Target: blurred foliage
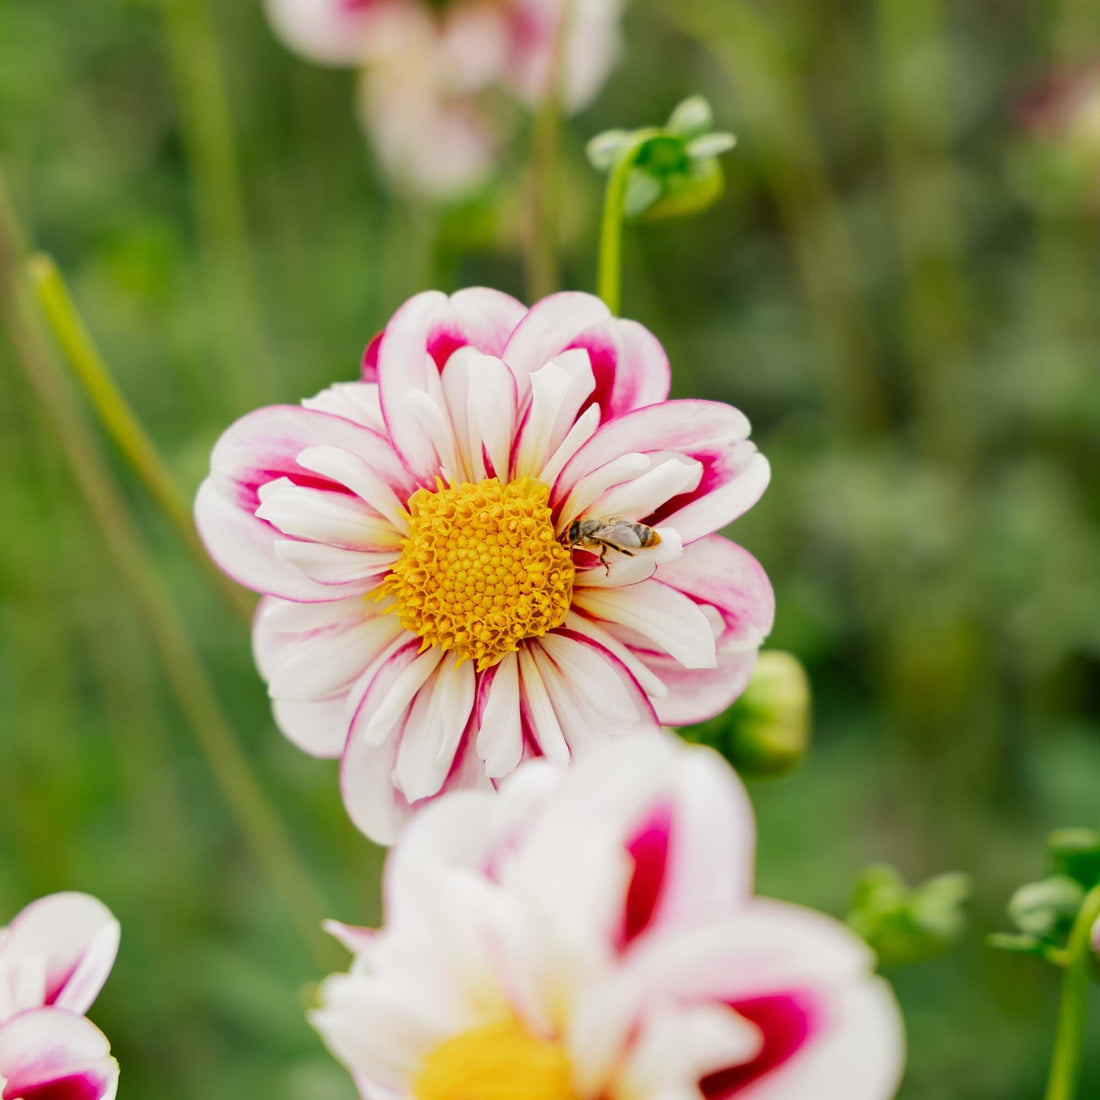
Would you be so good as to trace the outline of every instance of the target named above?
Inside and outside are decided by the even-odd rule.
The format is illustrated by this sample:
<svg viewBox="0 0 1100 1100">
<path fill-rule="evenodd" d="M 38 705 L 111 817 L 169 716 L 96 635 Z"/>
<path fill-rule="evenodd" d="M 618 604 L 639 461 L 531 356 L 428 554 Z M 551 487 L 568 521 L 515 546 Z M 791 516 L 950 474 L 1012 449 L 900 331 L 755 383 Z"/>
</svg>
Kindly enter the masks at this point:
<svg viewBox="0 0 1100 1100">
<path fill-rule="evenodd" d="M 861 874 L 853 891 L 847 922 L 875 951 L 880 966 L 886 968 L 918 963 L 944 953 L 962 938 L 966 929 L 965 904 L 973 892 L 969 876 L 958 872 L 945 873 L 911 888 L 896 869 L 887 865 L 873 865 Z"/>
<path fill-rule="evenodd" d="M 974 872 L 973 936 L 956 952 L 892 974 L 908 1019 L 910 1061 L 904 1100 L 1030 1100 L 1042 1090 L 1057 989 L 1054 971 L 983 947 L 1040 836 L 1066 821 L 1095 826 L 1100 765 L 1100 387 L 1100 225 L 1096 204 L 1075 199 L 1084 153 L 1062 155 L 1065 202 L 1025 164 L 1039 140 L 1020 123 L 1016 106 L 1050 70 L 1085 71 L 1100 48 L 1100 7 L 1071 0 L 1038 2 L 635 0 L 627 19 L 627 62 L 566 136 L 560 227 L 570 285 L 591 287 L 600 188 L 583 156 L 591 135 L 663 117 L 688 94 L 702 93 L 741 144 L 724 162 L 727 197 L 701 218 L 628 230 L 624 309 L 663 339 L 674 366 L 674 392 L 728 400 L 746 411 L 775 473 L 768 494 L 731 532 L 763 561 L 779 595 L 774 645 L 799 655 L 815 688 L 815 746 L 806 765 L 782 782 L 751 787 L 759 818 L 761 891 L 842 913 L 859 868 L 886 859 L 913 881 L 949 865 Z M 15 204 L 35 243 L 55 254 L 109 363 L 188 494 L 200 483 L 214 438 L 234 418 L 262 401 L 294 401 L 356 371 L 361 349 L 403 297 L 428 285 L 492 284 L 522 295 L 525 141 L 512 150 L 490 190 L 447 212 L 386 195 L 353 122 L 353 77 L 301 64 L 272 41 L 258 0 L 56 0 L 0 6 L 0 153 Z M 84 888 L 103 896 L 124 922 L 123 955 L 92 1015 L 114 1040 L 126 1097 L 347 1099 L 352 1087 L 305 1023 L 302 1008 L 317 972 L 237 835 L 167 690 L 146 632 L 3 341 L 0 416 L 0 714 L 0 914 L 52 889 Z M 246 638 L 123 469 L 115 469 L 265 787 L 281 809 L 335 917 L 363 923 L 378 919 L 378 854 L 353 832 L 335 795 L 336 765 L 306 758 L 275 732 Z M 210 162 L 194 122 L 221 64 L 236 162 Z M 1100 1095 L 1100 1013 L 1093 1013 L 1082 1096 Z"/>
</svg>

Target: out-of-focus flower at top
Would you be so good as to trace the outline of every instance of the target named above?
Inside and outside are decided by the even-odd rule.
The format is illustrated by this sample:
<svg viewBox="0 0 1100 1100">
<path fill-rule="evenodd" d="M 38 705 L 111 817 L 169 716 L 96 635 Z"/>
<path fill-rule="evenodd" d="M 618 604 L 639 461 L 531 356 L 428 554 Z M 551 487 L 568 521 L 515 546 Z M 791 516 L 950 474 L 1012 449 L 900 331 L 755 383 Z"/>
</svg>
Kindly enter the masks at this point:
<svg viewBox="0 0 1100 1100">
<path fill-rule="evenodd" d="M 385 874 L 385 926 L 378 932 L 335 925 L 330 928 L 356 955 L 349 973 L 327 978 L 312 1020 L 336 1056 L 349 1068 L 363 1097 L 416 1100 L 803 1100 L 809 1097 L 886 1100 L 896 1092 L 904 1058 L 904 1036 L 896 1003 L 885 981 L 872 975 L 873 957 L 864 944 L 840 923 L 808 909 L 752 896 L 753 820 L 747 797 L 734 772 L 714 752 L 656 733 L 630 742 L 606 742 L 568 770 L 543 760 L 527 763 L 492 798 L 483 792 L 455 792 L 417 817 L 391 853 Z"/>
<path fill-rule="evenodd" d="M 1023 198 L 1047 214 L 1074 216 L 1084 211 L 1100 217 L 1100 59 L 1078 70 L 1053 70 L 1015 106 L 1015 119 L 1024 140 L 1011 150 L 1010 166 L 1012 181 Z"/>
<path fill-rule="evenodd" d="M 350 815 L 375 840 L 390 842 L 413 805 L 453 786 L 489 786 L 534 754 L 564 762 L 596 740 L 658 726 L 697 723 L 721 711 L 743 690 L 774 615 L 772 590 L 759 564 L 740 547 L 715 534 L 754 504 L 768 483 L 769 465 L 750 441 L 747 418 L 729 405 L 699 400 L 668 401 L 669 367 L 661 345 L 641 324 L 614 318 L 600 300 L 581 293 L 557 293 L 529 309 L 495 290 L 467 289 L 450 297 L 429 291 L 406 302 L 367 351 L 361 382 L 338 384 L 298 407 L 265 408 L 243 418 L 220 439 L 196 503 L 198 529 L 216 562 L 240 582 L 264 594 L 254 629 L 254 651 L 284 733 L 310 753 L 342 758 L 342 789 Z"/>
<path fill-rule="evenodd" d="M 504 88 L 527 107 L 534 108 L 553 94 L 569 112 L 583 108 L 598 94 L 618 54 L 621 0 L 398 0 L 266 0 L 272 26 L 287 45 L 302 56 L 317 63 L 362 69 L 359 114 L 383 164 L 395 179 L 433 197 L 444 198 L 468 191 L 484 181 L 493 167 L 496 149 L 512 128 L 507 115 L 489 100 L 491 89 Z"/>
<path fill-rule="evenodd" d="M 118 1068 L 106 1038 L 84 1015 L 100 990 L 113 964 L 119 941 L 119 925 L 100 902 L 85 894 L 65 893 L 44 897 L 23 909 L 0 934 L 0 1095 L 6 1100 L 71 1097 L 81 1100 L 111 1100 L 116 1095 Z"/>
</svg>

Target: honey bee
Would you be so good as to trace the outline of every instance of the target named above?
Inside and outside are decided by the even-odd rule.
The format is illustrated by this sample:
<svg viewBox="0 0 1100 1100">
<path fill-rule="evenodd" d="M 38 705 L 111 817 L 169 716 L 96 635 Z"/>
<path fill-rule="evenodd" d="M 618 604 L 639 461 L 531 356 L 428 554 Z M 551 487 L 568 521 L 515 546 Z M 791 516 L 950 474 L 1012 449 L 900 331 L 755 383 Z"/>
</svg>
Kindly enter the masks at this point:
<svg viewBox="0 0 1100 1100">
<path fill-rule="evenodd" d="M 572 522 L 567 529 L 564 541 L 566 548 L 570 550 L 577 546 L 595 552 L 598 548 L 598 557 L 608 575 L 611 569 L 605 557 L 610 549 L 632 558 L 637 550 L 656 546 L 662 541 L 657 531 L 642 523 L 614 516 L 605 518 L 578 519 Z"/>
</svg>

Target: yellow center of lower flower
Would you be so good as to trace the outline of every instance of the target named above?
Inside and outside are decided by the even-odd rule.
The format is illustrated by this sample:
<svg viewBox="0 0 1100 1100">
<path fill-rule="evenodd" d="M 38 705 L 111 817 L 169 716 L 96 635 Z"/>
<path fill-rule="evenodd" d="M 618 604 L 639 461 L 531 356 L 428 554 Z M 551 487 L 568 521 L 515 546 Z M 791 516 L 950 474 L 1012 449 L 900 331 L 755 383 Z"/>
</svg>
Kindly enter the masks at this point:
<svg viewBox="0 0 1100 1100">
<path fill-rule="evenodd" d="M 549 487 L 534 479 L 524 478 L 505 484 L 493 479 L 417 491 L 408 502 L 410 523 L 401 554 L 382 590 L 395 598 L 395 609 L 404 627 L 424 639 L 424 648 L 435 645 L 477 662 L 478 671 L 493 665 L 527 638 L 542 636 L 562 623 L 571 603 L 574 569 L 571 554 L 556 539 L 549 504 Z"/>
<path fill-rule="evenodd" d="M 534 1037 L 516 1021 L 503 1021 L 477 1027 L 445 1042 L 430 1053 L 413 1085 L 414 1100 L 577 1100 L 567 1056 L 561 1045 Z"/>
</svg>

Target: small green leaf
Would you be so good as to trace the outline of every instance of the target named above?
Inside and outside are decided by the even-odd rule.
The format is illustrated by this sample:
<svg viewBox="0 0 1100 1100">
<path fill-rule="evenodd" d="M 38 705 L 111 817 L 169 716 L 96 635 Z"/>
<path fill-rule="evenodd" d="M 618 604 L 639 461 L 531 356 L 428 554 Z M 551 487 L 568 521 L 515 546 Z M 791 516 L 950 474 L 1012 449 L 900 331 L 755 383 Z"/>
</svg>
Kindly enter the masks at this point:
<svg viewBox="0 0 1100 1100">
<path fill-rule="evenodd" d="M 713 122 L 713 113 L 708 101 L 702 95 L 694 95 L 679 103 L 670 116 L 666 125 L 667 129 L 684 138 L 691 139 L 705 134 L 710 128 Z"/>
</svg>

